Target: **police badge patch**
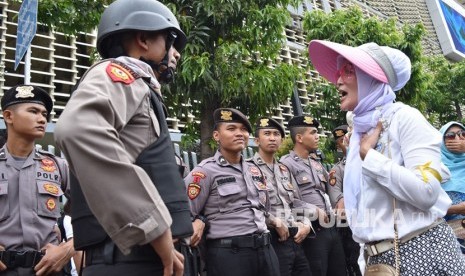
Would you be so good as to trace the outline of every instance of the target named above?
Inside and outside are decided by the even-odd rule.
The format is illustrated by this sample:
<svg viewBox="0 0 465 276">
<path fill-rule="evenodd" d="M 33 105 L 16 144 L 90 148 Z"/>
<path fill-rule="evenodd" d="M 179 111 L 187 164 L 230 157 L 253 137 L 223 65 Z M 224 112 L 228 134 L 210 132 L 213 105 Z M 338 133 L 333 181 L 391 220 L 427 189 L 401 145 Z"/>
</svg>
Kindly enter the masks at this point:
<svg viewBox="0 0 465 276">
<path fill-rule="evenodd" d="M 53 198 L 49 198 L 46 202 L 46 206 L 49 211 L 53 211 L 56 207 L 56 203 L 54 199 Z"/>
<path fill-rule="evenodd" d="M 336 179 L 335 175 L 336 171 L 335 170 L 331 170 L 329 173 L 329 183 L 332 187 L 333 186 L 336 184 Z"/>
<path fill-rule="evenodd" d="M 189 199 L 192 200 L 196 198 L 199 194 L 201 189 L 200 185 L 199 185 L 196 183 L 190 183 L 188 186 L 187 191 Z"/>
<path fill-rule="evenodd" d="M 116 63 L 111 63 L 107 66 L 106 71 L 114 83 L 115 82 L 121 82 L 125 84 L 131 84 L 135 79 L 132 75 L 130 71 L 120 65 Z"/>
</svg>

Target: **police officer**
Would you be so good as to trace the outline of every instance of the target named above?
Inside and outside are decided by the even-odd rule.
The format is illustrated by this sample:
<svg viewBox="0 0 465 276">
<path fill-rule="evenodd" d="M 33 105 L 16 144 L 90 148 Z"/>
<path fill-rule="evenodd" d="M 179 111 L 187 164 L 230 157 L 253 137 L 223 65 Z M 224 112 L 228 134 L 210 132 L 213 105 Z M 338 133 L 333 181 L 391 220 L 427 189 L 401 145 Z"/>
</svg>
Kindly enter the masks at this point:
<svg viewBox="0 0 465 276">
<path fill-rule="evenodd" d="M 35 140 L 44 137 L 49 116 L 53 106 L 52 99 L 44 90 L 36 86 L 28 85 L 17 85 L 6 91 L 1 100 L 1 106 L 8 135 L 6 143 L 0 150 L 0 275 L 50 275 L 61 270 L 74 253 L 72 242 L 59 244 L 54 227 L 60 215 L 60 204 L 59 199 L 69 187 L 68 182 L 68 168 L 65 161 L 48 152 L 35 149 Z"/>
<path fill-rule="evenodd" d="M 347 146 L 344 142 L 348 129 L 348 125 L 341 125 L 332 130 L 333 137 L 335 140 L 337 149 L 342 152 L 342 159 L 337 163 L 334 166 L 329 173 L 329 179 L 328 192 L 331 204 L 335 211 L 338 217 L 338 222 L 340 222 L 337 226 L 337 230 L 341 238 L 344 250 L 347 269 L 347 274 L 353 276 L 351 275 L 359 276 L 361 273 L 358 263 L 358 259 L 360 254 L 360 245 L 353 240 L 351 231 L 347 223 L 345 216 L 345 210 L 343 194 L 343 183 L 345 163 L 346 161 L 345 157 L 347 153 Z"/>
<path fill-rule="evenodd" d="M 316 234 L 315 238 L 306 239 L 303 246 L 313 275 L 320 276 L 330 275 L 331 276 L 346 275 L 344 254 L 341 240 L 336 230 L 334 217 L 328 197 L 326 188 L 328 180 L 328 174 L 321 164 L 320 160 L 315 153 L 318 148 L 319 137 L 318 133 L 319 121 L 309 116 L 295 116 L 288 122 L 291 138 L 294 143 L 294 147 L 292 151 L 281 158 L 281 162 L 285 164 L 291 171 L 297 182 L 303 201 L 310 203 L 318 207 L 317 211 L 312 217 L 312 224 Z"/>
<path fill-rule="evenodd" d="M 176 238 L 188 237 L 193 233 L 187 197 L 168 131 L 159 84 L 172 81 L 182 48 L 186 45 L 186 38 L 172 12 L 163 4 L 155 0 L 117 0 L 108 6 L 102 15 L 98 28 L 97 49 L 104 60 L 91 67 L 82 77 L 58 122 L 55 131 L 55 139 L 69 161 L 73 177 L 71 190 L 73 202 L 72 215 L 75 247 L 86 252 L 84 275 L 172 275 L 173 269 L 177 275 L 182 274 L 183 258 L 174 248 L 172 236 Z"/>
<path fill-rule="evenodd" d="M 205 221 L 207 225 L 206 236 L 207 253 L 205 258 L 208 275 L 239 275 L 243 276 L 268 275 L 279 275 L 278 261 L 275 253 L 270 243 L 270 236 L 265 223 L 265 219 L 268 215 L 269 205 L 267 186 L 262 173 L 258 167 L 251 162 L 243 160 L 241 153 L 247 146 L 249 134 L 252 130 L 249 121 L 240 111 L 230 108 L 218 108 L 213 115 L 215 124 L 213 135 L 214 140 L 218 143 L 219 149 L 214 156 L 206 159 L 196 166 L 185 179 L 188 195 L 191 200 L 191 209 L 195 219 Z"/>
<path fill-rule="evenodd" d="M 272 118 L 263 117 L 258 119 L 255 128 L 255 142 L 258 147 L 258 151 L 251 160 L 260 168 L 264 175 L 268 186 L 271 206 L 269 216 L 266 221 L 272 237 L 272 244 L 279 260 L 280 274 L 282 276 L 300 275 L 305 276 L 311 275 L 310 269 L 301 244 L 310 232 L 311 228 L 308 219 L 306 222 L 298 221 L 292 214 L 291 208 L 295 206 L 302 206 L 300 199 L 300 195 L 294 179 L 286 166 L 275 159 L 274 155 L 280 146 L 285 135 L 284 129 L 277 121 Z"/>
</svg>

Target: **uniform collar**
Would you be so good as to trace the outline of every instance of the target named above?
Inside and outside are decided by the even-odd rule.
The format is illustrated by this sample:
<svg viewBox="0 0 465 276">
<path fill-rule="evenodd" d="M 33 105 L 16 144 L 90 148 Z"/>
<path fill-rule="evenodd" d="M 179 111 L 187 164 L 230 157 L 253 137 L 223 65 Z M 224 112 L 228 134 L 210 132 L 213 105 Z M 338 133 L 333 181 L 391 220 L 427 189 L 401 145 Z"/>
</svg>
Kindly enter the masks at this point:
<svg viewBox="0 0 465 276">
<path fill-rule="evenodd" d="M 223 156 L 220 152 L 221 151 L 217 150 L 214 156 L 214 159 L 217 164 L 224 167 L 227 166 L 233 166 L 234 168 L 234 165 L 231 165 Z M 242 163 L 242 158 L 241 156 L 241 162 L 239 163 Z"/>
</svg>

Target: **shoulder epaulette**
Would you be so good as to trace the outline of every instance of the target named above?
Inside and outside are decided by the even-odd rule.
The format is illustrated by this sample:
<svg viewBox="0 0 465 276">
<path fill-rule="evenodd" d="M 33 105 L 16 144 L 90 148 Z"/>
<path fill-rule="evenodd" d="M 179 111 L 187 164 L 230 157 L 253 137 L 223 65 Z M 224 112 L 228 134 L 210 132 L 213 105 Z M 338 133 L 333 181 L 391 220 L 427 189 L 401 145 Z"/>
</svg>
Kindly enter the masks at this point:
<svg viewBox="0 0 465 276">
<path fill-rule="evenodd" d="M 199 167 L 203 167 L 206 163 L 216 162 L 215 161 L 214 157 L 211 157 L 207 158 L 201 161 L 198 165 Z"/>
</svg>

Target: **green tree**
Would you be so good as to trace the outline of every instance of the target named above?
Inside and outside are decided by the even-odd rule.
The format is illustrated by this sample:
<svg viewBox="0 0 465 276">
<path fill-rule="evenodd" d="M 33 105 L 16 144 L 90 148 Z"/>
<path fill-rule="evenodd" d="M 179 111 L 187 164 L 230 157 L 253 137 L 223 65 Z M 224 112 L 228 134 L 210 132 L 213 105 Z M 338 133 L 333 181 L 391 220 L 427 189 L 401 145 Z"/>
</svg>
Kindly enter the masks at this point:
<svg viewBox="0 0 465 276">
<path fill-rule="evenodd" d="M 397 93 L 397 100 L 413 105 L 423 111 L 426 110 L 426 91 L 431 81 L 431 76 L 424 68 L 424 58 L 421 45 L 421 39 L 424 33 L 423 25 L 405 25 L 401 27 L 395 18 L 381 19 L 375 16 L 369 17 L 364 16 L 360 8 L 353 6 L 347 9 L 337 10 L 331 13 L 327 13 L 317 10 L 308 12 L 303 19 L 303 27 L 307 34 L 307 42 L 314 39 L 327 40 L 353 46 L 358 46 L 365 43 L 374 42 L 383 46 L 388 46 L 400 49 L 412 60 L 412 76 L 407 85 Z M 320 120 L 325 129 L 330 130 L 346 122 L 345 117 L 345 112 L 341 112 L 339 108 L 339 97 L 335 87 L 322 80 L 322 82 L 316 82 L 307 87 L 312 91 L 318 91 L 323 95 L 318 106 L 308 106 L 308 111 Z M 333 139 L 326 139 L 322 149 L 330 157 L 330 152 L 335 149 Z M 310 68 L 314 68 L 309 61 Z"/>
<path fill-rule="evenodd" d="M 258 1 L 240 0 L 204 0 L 200 1 L 172 0 L 167 4 L 179 15 L 182 27 L 188 35 L 189 43 L 184 51 L 176 82 L 172 84 L 167 92 L 170 106 L 174 106 L 173 111 L 180 113 L 187 112 L 187 108 L 197 111 L 196 116 L 200 121 L 201 159 L 212 155 L 211 136 L 214 127 L 212 115 L 216 108 L 224 106 L 237 108 L 250 117 L 252 123 L 258 116 L 268 113 L 291 95 L 295 80 L 303 77 L 303 70 L 295 65 L 279 61 L 279 53 L 286 42 L 285 35 L 285 27 L 290 21 L 290 15 L 286 8 L 293 1 L 287 0 L 262 0 Z M 191 106 L 181 106 L 176 104 L 184 101 L 180 99 L 189 99 Z"/>
<path fill-rule="evenodd" d="M 62 32 L 69 35 L 73 35 L 79 32 L 90 32 L 97 26 L 101 15 L 106 5 L 114 1 L 111 0 L 39 0 L 38 11 L 38 21 L 52 28 L 57 31 Z M 18 0 L 14 2 L 19 2 Z"/>
<path fill-rule="evenodd" d="M 426 97 L 428 100 L 428 106 L 427 111 L 430 119 L 437 128 L 450 121 L 463 121 L 463 116 L 461 108 L 463 105 L 463 100 L 465 97 L 465 61 L 457 62 L 450 62 L 442 55 L 440 56 L 435 56 L 428 59 L 426 64 L 429 72 L 431 72 L 432 78 L 431 84 L 426 92 Z"/>
</svg>

